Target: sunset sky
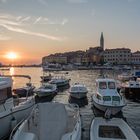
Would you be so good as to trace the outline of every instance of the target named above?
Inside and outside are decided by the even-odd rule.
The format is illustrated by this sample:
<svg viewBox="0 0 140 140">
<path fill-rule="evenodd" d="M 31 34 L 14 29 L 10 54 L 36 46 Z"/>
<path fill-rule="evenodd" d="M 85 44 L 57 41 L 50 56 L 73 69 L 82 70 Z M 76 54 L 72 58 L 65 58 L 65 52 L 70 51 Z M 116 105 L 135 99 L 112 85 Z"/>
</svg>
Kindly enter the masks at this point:
<svg viewBox="0 0 140 140">
<path fill-rule="evenodd" d="M 116 48 L 129 47 L 133 51 L 140 50 L 140 0 L 0 0 L 0 62 L 4 64 L 12 63 L 13 60 L 10 60 L 4 56 L 10 52 L 14 52 L 17 54 L 17 58 L 14 61 L 15 64 L 26 64 L 41 63 L 41 59 L 43 56 L 58 52 L 63 52 L 77 50 L 85 50 L 91 47 L 98 46 L 101 32 L 105 33 L 104 34 L 105 42 L 105 48 Z"/>
</svg>

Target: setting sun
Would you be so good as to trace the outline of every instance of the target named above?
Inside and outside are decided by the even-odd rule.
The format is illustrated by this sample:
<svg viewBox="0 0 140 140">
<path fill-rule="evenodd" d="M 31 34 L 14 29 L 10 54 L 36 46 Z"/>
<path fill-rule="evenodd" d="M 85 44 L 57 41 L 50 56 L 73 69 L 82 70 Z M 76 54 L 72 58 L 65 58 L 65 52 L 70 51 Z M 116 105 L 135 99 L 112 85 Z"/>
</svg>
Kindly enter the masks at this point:
<svg viewBox="0 0 140 140">
<path fill-rule="evenodd" d="M 18 55 L 14 52 L 8 52 L 5 56 L 6 58 L 11 59 L 17 59 Z"/>
</svg>

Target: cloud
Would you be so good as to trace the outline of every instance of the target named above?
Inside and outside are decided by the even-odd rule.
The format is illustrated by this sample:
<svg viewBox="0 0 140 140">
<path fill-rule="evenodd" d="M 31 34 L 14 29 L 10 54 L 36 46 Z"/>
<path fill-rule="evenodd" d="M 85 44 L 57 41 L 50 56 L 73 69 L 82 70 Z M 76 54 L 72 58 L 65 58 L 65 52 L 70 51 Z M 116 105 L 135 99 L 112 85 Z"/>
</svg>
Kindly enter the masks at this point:
<svg viewBox="0 0 140 140">
<path fill-rule="evenodd" d="M 87 0 L 66 0 L 70 3 L 76 3 L 74 4 L 83 3 L 87 3 L 89 1 Z"/>
<path fill-rule="evenodd" d="M 43 17 L 40 17 L 36 18 L 36 19 L 34 23 L 35 24 L 39 22 L 42 18 Z"/>
<path fill-rule="evenodd" d="M 64 18 L 61 24 L 62 25 L 66 25 L 64 24 L 68 23 L 68 19 L 65 18 L 65 20 Z"/>
<path fill-rule="evenodd" d="M 62 38 L 54 36 L 49 35 L 36 32 L 34 32 L 26 30 L 19 28 L 13 27 L 8 25 L 2 24 L 0 24 L 0 26 L 1 26 L 7 29 L 7 30 L 19 33 L 23 33 L 24 34 L 36 36 L 48 39 L 57 41 L 61 41 L 65 39 L 63 38 Z"/>
<path fill-rule="evenodd" d="M 0 35 L 0 39 L 1 41 L 10 40 L 12 38 L 7 36 L 1 35 Z"/>
<path fill-rule="evenodd" d="M 21 25 L 20 23 L 8 20 L 2 19 L 0 19 L 0 24 L 5 24 L 18 26 Z"/>
<path fill-rule="evenodd" d="M 25 34 L 35 36 L 44 38 L 57 41 L 61 41 L 64 40 L 64 37 L 60 37 L 46 34 L 38 32 L 34 32 L 34 31 L 27 30 L 24 28 L 22 27 L 26 27 L 26 23 L 28 20 L 28 24 L 30 21 L 30 24 L 56 24 L 63 25 L 67 23 L 69 21 L 66 19 L 64 19 L 60 22 L 54 22 L 45 17 L 40 17 L 42 16 L 35 18 L 34 18 L 30 16 L 25 17 L 19 16 L 13 16 L 6 14 L 0 14 L 0 26 L 8 30 L 9 31 Z M 1 36 L 1 40 L 6 40 L 11 39 L 7 37 L 7 38 L 3 36 Z"/>
<path fill-rule="evenodd" d="M 29 16 L 27 17 L 26 17 L 20 20 L 20 22 L 22 22 L 30 20 L 31 17 Z"/>
</svg>

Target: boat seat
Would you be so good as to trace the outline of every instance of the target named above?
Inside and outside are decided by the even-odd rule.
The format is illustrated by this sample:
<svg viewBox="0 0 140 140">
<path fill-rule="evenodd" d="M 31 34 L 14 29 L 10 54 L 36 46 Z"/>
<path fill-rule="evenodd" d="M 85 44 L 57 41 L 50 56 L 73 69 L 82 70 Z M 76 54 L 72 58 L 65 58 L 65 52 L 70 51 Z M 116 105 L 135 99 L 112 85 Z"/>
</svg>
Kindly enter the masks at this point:
<svg viewBox="0 0 140 140">
<path fill-rule="evenodd" d="M 61 140 L 61 137 L 65 134 L 67 127 L 67 123 L 68 119 L 66 110 L 64 105 L 56 103 L 55 104 L 49 103 L 42 103 L 44 104 L 39 104 L 39 109 L 40 113 L 39 118 L 40 123 L 38 124 L 40 124 L 39 129 L 39 136 L 41 140 Z M 48 105 L 43 105 L 46 104 Z"/>
<path fill-rule="evenodd" d="M 37 136 L 33 133 L 26 132 L 22 132 L 21 135 L 20 140 L 38 140 Z"/>
</svg>

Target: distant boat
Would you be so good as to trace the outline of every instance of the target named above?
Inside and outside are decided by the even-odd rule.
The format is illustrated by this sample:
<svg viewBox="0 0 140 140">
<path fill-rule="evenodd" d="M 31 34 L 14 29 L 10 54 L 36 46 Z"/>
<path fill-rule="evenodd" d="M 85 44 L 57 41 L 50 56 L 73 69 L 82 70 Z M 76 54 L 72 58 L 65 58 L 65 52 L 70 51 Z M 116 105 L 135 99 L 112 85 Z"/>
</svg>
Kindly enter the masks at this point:
<svg viewBox="0 0 140 140">
<path fill-rule="evenodd" d="M 62 66 L 60 64 L 48 63 L 47 65 L 43 66 L 43 71 L 59 71 L 63 70 Z"/>
<path fill-rule="evenodd" d="M 90 134 L 90 140 L 118 140 L 116 139 L 121 140 L 139 140 L 135 133 L 133 131 L 128 125 L 126 122 L 119 118 L 106 119 L 104 118 L 98 117 L 94 119 L 93 120 L 91 125 Z"/>
<path fill-rule="evenodd" d="M 126 97 L 126 98 L 135 99 L 140 99 L 140 81 L 137 80 L 137 77 L 135 77 L 131 78 L 128 82 L 122 84 L 122 90 L 124 93 Z"/>
<path fill-rule="evenodd" d="M 59 103 L 39 103 L 41 104 L 36 104 L 32 112 L 28 118 L 19 125 L 17 127 L 15 133 L 13 129 L 13 133 L 11 135 L 10 140 L 21 140 L 19 139 L 26 140 L 81 140 L 81 121 L 79 112 L 79 108 L 77 106 L 69 105 L 71 104 L 66 105 Z"/>
<path fill-rule="evenodd" d="M 2 139 L 8 136 L 11 131 L 15 125 L 21 121 L 22 120 L 26 118 L 31 111 L 34 104 L 35 104 L 34 99 L 33 97 L 22 98 L 16 99 L 16 102 L 13 101 L 15 101 L 13 97 L 12 96 L 12 92 L 11 87 L 12 89 L 12 84 L 13 82 L 11 77 L 6 77 L 2 76 L 4 77 L 0 77 L 0 139 Z"/>
<path fill-rule="evenodd" d="M 52 84 L 43 84 L 42 86 L 37 89 L 34 90 L 34 91 L 39 97 L 43 97 L 52 96 L 56 94 L 57 92 L 57 86 Z"/>
<path fill-rule="evenodd" d="M 78 99 L 85 98 L 88 92 L 88 91 L 85 85 L 84 84 L 76 83 L 73 85 L 72 85 L 69 91 L 71 97 L 78 98 Z"/>
<path fill-rule="evenodd" d="M 46 75 L 48 74 L 43 74 L 45 75 L 41 76 L 40 77 L 42 81 L 40 82 L 47 82 L 51 80 L 52 79 L 52 75 L 50 74 Z"/>
<path fill-rule="evenodd" d="M 105 112 L 109 110 L 112 115 L 114 115 L 120 111 L 121 111 L 122 108 L 126 105 L 124 100 L 122 96 L 118 93 L 117 88 L 116 81 L 114 79 L 106 78 L 98 78 L 100 79 L 96 79 L 96 92 L 92 97 L 94 106 L 100 110 Z"/>
<path fill-rule="evenodd" d="M 59 77 L 58 75 L 57 77 L 53 77 L 50 82 L 49 80 L 50 85 L 51 84 L 56 84 L 58 89 L 59 88 L 66 86 L 69 86 L 69 83 L 70 79 L 66 79 L 65 77 L 61 76 Z"/>
</svg>

